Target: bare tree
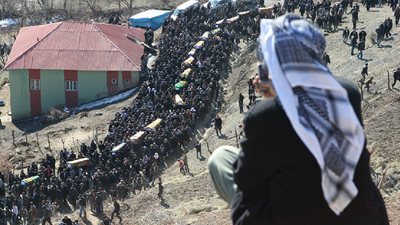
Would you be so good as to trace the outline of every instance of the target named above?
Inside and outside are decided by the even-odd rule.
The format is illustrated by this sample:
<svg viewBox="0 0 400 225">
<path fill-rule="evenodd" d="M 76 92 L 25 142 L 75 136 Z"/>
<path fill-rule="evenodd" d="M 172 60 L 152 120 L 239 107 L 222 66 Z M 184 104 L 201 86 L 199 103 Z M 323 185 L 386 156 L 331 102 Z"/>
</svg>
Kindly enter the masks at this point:
<svg viewBox="0 0 400 225">
<path fill-rule="evenodd" d="M 133 6 L 133 0 L 122 0 L 122 1 L 128 8 L 131 13 Z"/>
<path fill-rule="evenodd" d="M 96 6 L 97 0 L 84 0 L 84 1 L 88 6 L 91 10 L 92 12 L 96 12 Z"/>
<path fill-rule="evenodd" d="M 45 21 L 51 18 L 53 12 L 54 0 L 36 0 L 37 4 L 41 7 L 43 15 L 44 15 Z"/>
<path fill-rule="evenodd" d="M 6 4 L 7 0 L 1 0 L 1 5 L 2 7 L 1 8 L 3 14 L 5 12 Z"/>
<path fill-rule="evenodd" d="M 64 11 L 67 11 L 67 2 L 69 1 L 65 0 L 63 2 L 63 7 Z"/>
<path fill-rule="evenodd" d="M 41 10 L 47 10 L 47 9 L 49 5 L 49 1 L 47 0 L 37 0 L 38 5 L 43 9 Z"/>
</svg>

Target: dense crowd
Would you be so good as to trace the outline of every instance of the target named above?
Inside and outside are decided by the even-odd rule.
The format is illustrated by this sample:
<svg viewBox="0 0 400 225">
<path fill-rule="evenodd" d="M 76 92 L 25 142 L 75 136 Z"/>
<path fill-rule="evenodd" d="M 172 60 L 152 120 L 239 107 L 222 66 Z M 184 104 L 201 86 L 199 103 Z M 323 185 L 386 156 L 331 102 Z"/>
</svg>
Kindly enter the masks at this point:
<svg viewBox="0 0 400 225">
<path fill-rule="evenodd" d="M 167 17 L 162 27 L 162 34 L 158 49 L 158 56 L 152 68 L 146 71 L 143 83 L 131 105 L 116 113 L 109 125 L 109 132 L 104 141 L 92 142 L 88 145 L 83 142 L 78 152 L 64 149 L 60 152 L 58 168 L 56 165 L 56 159 L 50 154 L 38 164 L 32 163 L 26 171 L 8 174 L 8 193 L 1 193 L 5 197 L 5 209 L 0 212 L 1 224 L 7 223 L 16 224 L 21 221 L 33 223 L 41 216 L 43 224 L 51 220 L 51 215 L 58 211 L 62 213 L 67 212 L 69 207 L 80 209 L 80 215 L 86 215 L 86 204 L 90 205 L 90 210 L 100 218 L 103 218 L 103 205 L 108 203 L 107 199 L 122 199 L 133 196 L 136 192 L 148 188 L 158 180 L 161 187 L 160 168 L 171 158 L 180 156 L 183 148 L 193 137 L 193 131 L 197 123 L 206 117 L 215 102 L 221 102 L 219 82 L 223 71 L 229 68 L 229 58 L 243 37 L 247 42 L 253 42 L 259 34 L 258 20 L 268 15 L 258 13 L 257 9 L 251 10 L 234 22 L 230 23 L 226 22 L 219 25 L 220 29 L 213 32 L 205 39 L 200 38 L 204 32 L 216 29 L 215 22 L 236 16 L 238 12 L 246 11 L 243 4 L 234 5 L 229 4 L 215 11 L 200 7 L 191 8 L 174 20 Z M 202 39 L 205 43 L 190 54 L 195 59 L 190 63 L 184 63 L 196 43 Z M 88 162 L 83 166 L 74 166 L 66 162 L 88 157 Z M 146 131 L 140 141 L 130 142 L 130 137 L 140 131 Z M 149 28 L 146 32 L 146 44 L 152 44 L 153 33 Z M 159 117 L 163 121 L 153 129 L 145 128 Z M 175 95 L 179 95 L 185 104 L 176 104 Z M 121 143 L 127 144 L 118 151 L 111 151 Z M 181 75 L 188 67 L 192 71 L 185 76 Z M 27 177 L 36 177 L 33 180 L 22 182 Z M 184 84 L 177 88 L 176 83 Z"/>
</svg>

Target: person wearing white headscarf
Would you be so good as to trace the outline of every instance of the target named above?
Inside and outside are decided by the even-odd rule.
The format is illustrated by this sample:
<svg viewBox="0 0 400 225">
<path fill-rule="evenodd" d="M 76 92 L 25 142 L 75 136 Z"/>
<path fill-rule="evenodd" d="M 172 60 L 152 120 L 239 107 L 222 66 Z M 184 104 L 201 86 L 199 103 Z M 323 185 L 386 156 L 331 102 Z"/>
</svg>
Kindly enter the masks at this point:
<svg viewBox="0 0 400 225">
<path fill-rule="evenodd" d="M 241 150 L 230 147 L 221 147 L 214 152 L 208 163 L 214 186 L 221 197 L 231 204 L 231 217 L 234 224 L 324 224 L 347 224 L 352 225 L 359 224 L 368 225 L 389 224 L 383 199 L 372 181 L 369 171 L 369 153 L 366 148 L 364 131 L 362 125 L 360 95 L 356 86 L 347 80 L 335 78 L 321 60 L 325 47 L 325 39 L 318 29 L 302 18 L 294 14 L 289 14 L 273 20 L 262 20 L 257 56 L 261 62 L 260 69 L 265 72 L 269 71 L 270 79 L 255 79 L 255 83 L 267 99 L 256 104 L 247 114 L 244 120 L 244 128 L 246 136 L 241 143 Z"/>
</svg>

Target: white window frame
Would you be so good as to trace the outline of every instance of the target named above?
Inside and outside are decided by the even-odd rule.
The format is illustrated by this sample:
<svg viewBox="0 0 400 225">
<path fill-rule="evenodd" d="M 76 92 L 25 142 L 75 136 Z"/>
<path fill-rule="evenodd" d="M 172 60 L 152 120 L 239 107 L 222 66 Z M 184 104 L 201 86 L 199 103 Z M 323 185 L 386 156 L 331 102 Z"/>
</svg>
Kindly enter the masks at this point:
<svg viewBox="0 0 400 225">
<path fill-rule="evenodd" d="M 129 79 L 125 79 L 124 83 L 126 84 L 124 85 L 130 85 L 131 84 L 131 80 Z"/>
<path fill-rule="evenodd" d="M 65 90 L 68 91 L 77 91 L 78 89 L 78 82 L 76 81 L 67 81 L 69 80 L 65 81 Z"/>
<path fill-rule="evenodd" d="M 117 79 L 116 78 L 112 78 L 111 80 L 111 84 L 114 85 L 118 84 L 117 83 Z"/>
<path fill-rule="evenodd" d="M 35 91 L 40 91 L 41 87 L 40 83 L 40 79 L 30 79 L 30 90 Z"/>
</svg>

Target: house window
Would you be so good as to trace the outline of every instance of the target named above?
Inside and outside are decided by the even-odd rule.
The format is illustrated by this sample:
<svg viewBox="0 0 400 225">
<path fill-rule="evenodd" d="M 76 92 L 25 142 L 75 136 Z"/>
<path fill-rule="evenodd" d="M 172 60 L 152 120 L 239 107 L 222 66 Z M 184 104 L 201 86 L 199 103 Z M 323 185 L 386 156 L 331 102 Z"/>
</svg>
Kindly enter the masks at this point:
<svg viewBox="0 0 400 225">
<path fill-rule="evenodd" d="M 125 84 L 128 85 L 132 82 L 131 81 L 130 79 L 125 79 Z"/>
<path fill-rule="evenodd" d="M 68 91 L 77 91 L 77 81 L 65 81 L 65 90 Z"/>
<path fill-rule="evenodd" d="M 40 89 L 40 80 L 38 79 L 30 79 L 30 90 L 37 91 L 41 90 Z"/>
<path fill-rule="evenodd" d="M 113 78 L 111 80 L 111 84 L 115 85 L 116 83 L 117 85 L 117 79 Z"/>
</svg>

